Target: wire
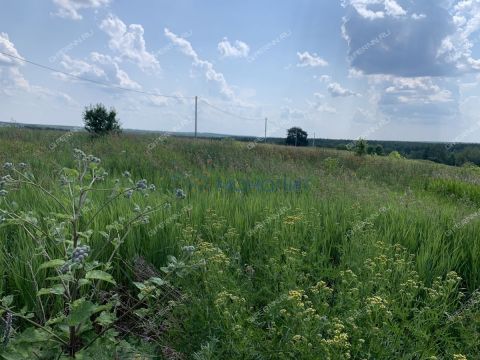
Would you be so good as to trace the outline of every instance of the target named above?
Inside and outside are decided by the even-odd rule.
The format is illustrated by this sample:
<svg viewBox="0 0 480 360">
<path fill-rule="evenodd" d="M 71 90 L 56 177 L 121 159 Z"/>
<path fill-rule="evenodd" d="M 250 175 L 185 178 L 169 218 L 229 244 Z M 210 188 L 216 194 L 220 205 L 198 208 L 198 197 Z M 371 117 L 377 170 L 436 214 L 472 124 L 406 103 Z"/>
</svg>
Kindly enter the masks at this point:
<svg viewBox="0 0 480 360">
<path fill-rule="evenodd" d="M 233 117 L 236 117 L 240 119 L 251 121 L 262 121 L 265 119 L 256 118 L 252 118 L 246 117 L 239 115 L 234 114 L 226 110 L 220 108 L 212 104 L 206 100 L 201 98 L 198 99 L 207 105 L 217 110 L 218 111 Z"/>
<path fill-rule="evenodd" d="M 185 96 L 167 95 L 161 94 L 145 91 L 128 88 L 96 80 L 85 78 L 81 76 L 76 75 L 41 64 L 35 62 L 21 57 L 10 54 L 0 51 L 0 54 L 4 55 L 17 60 L 30 64 L 46 70 L 61 74 L 83 81 L 92 83 L 103 86 L 120 90 L 132 92 L 147 95 L 166 98 L 183 99 L 195 99 L 195 97 L 189 96 Z M 252 118 L 239 115 L 230 112 L 212 104 L 212 103 L 205 99 L 198 97 L 199 100 L 208 106 L 220 112 L 230 116 L 249 121 L 263 121 L 263 119 L 257 118 Z"/>
<path fill-rule="evenodd" d="M 179 96 L 158 94 L 156 93 L 133 89 L 111 84 L 106 83 L 101 81 L 95 80 L 90 79 L 79 76 L 44 65 L 13 55 L 0 51 L 0 54 L 16 59 L 43 69 L 58 73 L 80 80 L 96 84 L 125 91 L 128 91 L 142 94 L 166 98 L 185 99 L 194 99 L 194 97 Z"/>
</svg>

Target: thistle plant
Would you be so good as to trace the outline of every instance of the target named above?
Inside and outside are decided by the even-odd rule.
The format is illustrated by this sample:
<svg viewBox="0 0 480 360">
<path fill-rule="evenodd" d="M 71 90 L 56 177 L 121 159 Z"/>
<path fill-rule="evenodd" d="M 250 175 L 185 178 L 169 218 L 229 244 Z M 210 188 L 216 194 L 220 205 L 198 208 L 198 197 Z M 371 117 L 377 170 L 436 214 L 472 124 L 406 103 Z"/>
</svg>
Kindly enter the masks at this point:
<svg viewBox="0 0 480 360">
<path fill-rule="evenodd" d="M 0 226 L 11 226 L 25 233 L 36 244 L 38 251 L 33 255 L 32 264 L 38 264 L 32 271 L 32 281 L 39 286 L 34 309 L 16 308 L 13 295 L 3 295 L 0 301 L 0 314 L 4 322 L 2 339 L 4 346 L 0 353 L 8 358 L 15 353 L 15 359 L 32 358 L 32 353 L 39 359 L 85 356 L 101 346 L 103 350 L 116 346 L 115 322 L 119 320 L 116 310 L 119 303 L 118 296 L 100 297 L 100 290 L 109 290 L 111 294 L 117 283 L 113 273 L 113 264 L 121 247 L 132 228 L 148 223 L 149 215 L 163 207 L 163 203 L 156 207 L 132 205 L 131 214 L 117 220 L 101 229 L 94 228 L 95 220 L 99 215 L 119 201 L 140 196 L 146 196 L 156 188 L 145 179 L 134 181 L 129 172 L 125 171 L 121 180 L 109 181 L 107 172 L 101 166 L 101 160 L 93 155 L 86 155 L 82 150 L 74 149 L 75 168 L 62 168 L 58 187 L 49 190 L 36 180 L 25 163 L 16 164 L 8 162 L 3 165 L 4 175 L 0 177 Z M 46 200 L 52 210 L 47 213 L 23 212 L 12 199 L 18 189 L 25 186 L 33 187 Z M 12 319 L 23 325 L 24 332 L 12 336 Z M 97 206 L 92 199 L 94 193 L 104 194 L 105 201 Z M 165 284 L 162 279 L 148 282 L 149 288 Z M 134 312 L 136 306 L 141 305 L 144 298 L 140 297 L 138 302 L 129 311 Z M 139 289 L 143 286 L 136 284 Z"/>
</svg>

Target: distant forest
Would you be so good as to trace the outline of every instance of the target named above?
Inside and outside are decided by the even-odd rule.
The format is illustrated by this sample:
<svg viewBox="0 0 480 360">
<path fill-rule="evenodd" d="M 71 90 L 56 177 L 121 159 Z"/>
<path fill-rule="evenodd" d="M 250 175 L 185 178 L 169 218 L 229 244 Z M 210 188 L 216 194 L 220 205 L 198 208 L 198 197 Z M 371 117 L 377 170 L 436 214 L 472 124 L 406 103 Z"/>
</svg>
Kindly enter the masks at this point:
<svg viewBox="0 0 480 360">
<path fill-rule="evenodd" d="M 467 164 L 474 164 L 480 167 L 480 144 L 464 143 L 413 142 L 403 141 L 384 141 L 370 140 L 368 144 L 367 152 L 373 154 L 388 156 L 391 152 L 396 151 L 402 156 L 409 159 L 422 159 L 454 166 L 461 166 Z M 352 151 L 355 144 L 355 140 L 315 139 L 315 147 L 331 148 L 342 150 L 348 150 Z M 45 130 L 70 131 L 75 128 L 70 126 L 22 124 L 0 121 L 0 127 L 16 127 Z M 219 140 L 227 138 L 234 138 L 235 140 L 249 142 L 263 142 L 263 138 L 257 138 L 245 136 L 233 136 L 217 134 L 204 133 L 200 133 L 198 138 L 213 139 Z M 268 143 L 273 144 L 285 145 L 286 141 L 285 138 L 267 138 Z M 125 133 L 137 133 L 154 134 L 156 132 L 125 129 Z M 168 133 L 173 136 L 193 137 L 193 133 L 176 133 Z M 313 139 L 308 139 L 308 146 L 313 146 Z"/>
<path fill-rule="evenodd" d="M 368 142 L 368 153 L 377 153 L 380 145 L 381 153 L 378 155 L 387 155 L 394 151 L 398 152 L 404 157 L 410 159 L 422 159 L 454 166 L 461 166 L 465 164 L 470 163 L 480 166 L 480 144 L 454 143 L 415 142 L 393 141 L 377 141 L 373 140 Z M 348 150 L 356 141 L 350 140 L 315 139 L 315 147 L 334 148 L 340 150 Z M 285 144 L 285 138 L 269 138 L 268 143 Z M 309 146 L 313 146 L 313 139 L 309 139 Z M 245 141 L 251 141 L 251 139 L 244 138 Z"/>
</svg>

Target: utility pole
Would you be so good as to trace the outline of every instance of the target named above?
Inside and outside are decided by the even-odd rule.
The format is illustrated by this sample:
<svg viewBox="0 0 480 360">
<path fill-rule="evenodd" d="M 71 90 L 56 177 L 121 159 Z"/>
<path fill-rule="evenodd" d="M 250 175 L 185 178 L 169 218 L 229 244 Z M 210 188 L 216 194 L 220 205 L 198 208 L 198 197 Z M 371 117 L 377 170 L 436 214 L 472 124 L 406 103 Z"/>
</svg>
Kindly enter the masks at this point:
<svg viewBox="0 0 480 360">
<path fill-rule="evenodd" d="M 315 147 L 315 133 L 314 131 L 313 143 L 313 147 Z"/>
<path fill-rule="evenodd" d="M 268 118 L 265 118 L 265 145 L 267 142 L 267 124 Z"/>
<path fill-rule="evenodd" d="M 298 129 L 296 129 L 295 142 L 295 147 L 297 147 L 298 133 Z"/>
<path fill-rule="evenodd" d="M 198 96 L 195 96 L 195 138 L 197 138 L 197 127 L 198 111 Z"/>
</svg>

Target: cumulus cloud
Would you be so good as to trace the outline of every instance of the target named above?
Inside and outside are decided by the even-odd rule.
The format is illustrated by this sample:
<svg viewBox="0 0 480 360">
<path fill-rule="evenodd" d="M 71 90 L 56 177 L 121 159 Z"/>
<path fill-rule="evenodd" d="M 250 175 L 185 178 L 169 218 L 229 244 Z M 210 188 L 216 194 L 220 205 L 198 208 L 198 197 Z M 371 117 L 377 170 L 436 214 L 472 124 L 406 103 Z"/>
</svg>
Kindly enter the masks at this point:
<svg viewBox="0 0 480 360">
<path fill-rule="evenodd" d="M 74 20 L 78 20 L 82 19 L 82 15 L 79 12 L 79 10 L 86 9 L 97 9 L 106 6 L 110 4 L 111 0 L 53 0 L 53 2 L 58 8 L 54 15 L 59 17 L 72 19 Z"/>
<path fill-rule="evenodd" d="M 237 40 L 235 44 L 231 44 L 227 38 L 224 38 L 218 45 L 218 50 L 222 57 L 226 57 L 239 58 L 248 57 L 250 51 L 250 47 L 244 42 Z"/>
<path fill-rule="evenodd" d="M 345 97 L 354 96 L 358 96 L 360 95 L 350 90 L 344 88 L 338 83 L 334 82 L 329 84 L 327 89 L 332 97 Z"/>
<path fill-rule="evenodd" d="M 21 67 L 25 64 L 21 60 L 13 58 L 0 54 L 0 94 L 12 96 L 18 91 L 26 92 L 42 98 L 47 97 L 51 97 L 69 105 L 74 104 L 74 100 L 68 95 L 64 93 L 51 90 L 41 86 L 30 84 L 21 71 Z M 2 32 L 0 35 L 0 51 L 22 59 L 24 58 L 19 53 L 14 44 L 9 38 L 8 34 Z"/>
<path fill-rule="evenodd" d="M 325 83 L 330 83 L 331 81 L 331 77 L 328 75 L 322 75 L 320 76 L 314 75 L 314 79 L 318 79 L 320 82 Z"/>
<path fill-rule="evenodd" d="M 403 7 L 394 1 L 372 0 L 344 0 L 343 4 L 347 11 L 342 28 L 342 33 L 348 44 L 350 65 L 366 74 L 386 74 L 404 77 L 441 76 L 456 76 L 465 72 L 480 70 L 480 61 L 472 57 L 473 38 L 478 35 L 480 27 L 480 2 L 476 0 L 463 0 L 456 3 L 452 1 L 402 2 Z M 378 9 L 381 14 L 367 16 L 362 10 Z M 389 37 L 380 37 L 384 33 L 388 33 Z"/>
<path fill-rule="evenodd" d="M 395 18 L 405 16 L 407 13 L 402 6 L 401 6 L 394 0 L 343 0 L 342 3 L 344 6 L 349 5 L 356 11 L 358 15 L 365 19 L 370 20 L 382 19 L 388 16 Z"/>
<path fill-rule="evenodd" d="M 69 56 L 64 54 L 60 63 L 68 73 L 85 78 L 96 81 L 104 82 L 130 89 L 141 89 L 140 85 L 131 79 L 127 73 L 118 66 L 117 62 L 112 57 L 95 52 L 92 52 L 87 61 L 78 59 L 74 59 Z M 61 74 L 58 76 L 66 80 L 70 80 L 70 78 Z"/>
<path fill-rule="evenodd" d="M 377 93 L 376 99 L 379 110 L 387 115 L 398 118 L 406 118 L 428 121 L 441 121 L 459 116 L 459 88 L 454 79 L 464 74 L 480 71 L 480 60 L 473 57 L 474 40 L 480 35 L 480 0 L 398 1 L 394 3 L 381 0 L 342 0 L 346 11 L 342 27 L 342 33 L 348 45 L 348 57 L 351 67 L 350 71 L 358 76 L 365 76 L 371 83 L 371 90 Z M 388 36 L 379 36 L 387 32 Z"/>
<path fill-rule="evenodd" d="M 297 121 L 302 120 L 306 118 L 306 114 L 304 111 L 286 106 L 280 109 L 280 118 L 284 121 Z"/>
<path fill-rule="evenodd" d="M 235 92 L 227 82 L 223 74 L 215 70 L 215 69 L 212 63 L 200 58 L 189 41 L 177 35 L 166 28 L 164 30 L 165 35 L 174 45 L 178 47 L 183 54 L 191 58 L 194 65 L 204 70 L 206 79 L 216 84 L 221 95 L 223 95 L 228 100 L 238 102 Z"/>
<path fill-rule="evenodd" d="M 313 94 L 314 100 L 313 102 L 309 101 L 307 101 L 310 107 L 311 108 L 315 111 L 320 112 L 330 113 L 332 114 L 337 112 L 337 110 L 333 107 L 326 103 L 324 94 L 319 93 L 315 93 Z"/>
<path fill-rule="evenodd" d="M 127 27 L 125 23 L 115 15 L 111 14 L 101 22 L 100 27 L 110 38 L 109 43 L 110 49 L 116 53 L 120 59 L 127 59 L 137 64 L 143 71 L 156 71 L 160 69 L 160 64 L 154 55 L 147 51 L 144 36 L 144 29 L 142 25 L 136 24 L 131 24 Z"/>
<path fill-rule="evenodd" d="M 428 77 L 409 78 L 391 77 L 387 76 L 377 80 L 382 90 L 378 103 L 379 107 L 383 113 L 394 116 L 398 118 L 415 119 L 422 118 L 428 120 L 440 121 L 445 118 L 451 118 L 459 114 L 459 97 L 458 88 L 447 80 L 440 78 L 436 79 Z"/>
<path fill-rule="evenodd" d="M 443 39 L 441 46 L 437 54 L 438 58 L 448 62 L 453 63 L 460 72 L 480 71 L 480 59 L 476 59 L 472 57 L 472 49 L 474 46 L 474 39 L 479 36 L 480 24 L 480 1 L 476 0 L 461 0 L 449 11 L 453 12 L 452 21 L 455 25 L 455 31 Z"/>
<path fill-rule="evenodd" d="M 296 65 L 299 67 L 324 67 L 328 65 L 328 62 L 323 59 L 316 54 L 311 54 L 307 51 L 306 51 L 302 53 L 297 51 L 297 55 L 299 59 L 299 63 Z"/>
</svg>

